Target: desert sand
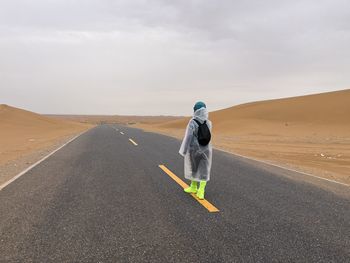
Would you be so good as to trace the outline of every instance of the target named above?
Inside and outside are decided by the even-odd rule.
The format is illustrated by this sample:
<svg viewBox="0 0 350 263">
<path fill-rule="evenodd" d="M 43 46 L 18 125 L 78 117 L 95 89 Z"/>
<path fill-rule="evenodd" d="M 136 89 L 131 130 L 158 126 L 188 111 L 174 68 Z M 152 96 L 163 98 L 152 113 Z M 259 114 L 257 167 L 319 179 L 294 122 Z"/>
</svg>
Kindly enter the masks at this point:
<svg viewBox="0 0 350 263">
<path fill-rule="evenodd" d="M 297 97 L 248 103 L 217 111 L 211 112 L 210 117 L 213 123 L 213 143 L 215 147 L 234 153 L 262 160 L 289 168 L 313 174 L 317 176 L 335 180 L 343 183 L 350 184 L 350 89 L 340 91 Z M 181 139 L 189 118 L 181 118 L 183 119 L 155 124 L 137 123 L 136 126 L 145 130 L 169 135 Z"/>
<path fill-rule="evenodd" d="M 0 107 L 0 184 L 18 172 L 19 169 L 23 169 L 27 166 L 36 161 L 43 154 L 77 134 L 93 126 L 88 124 L 84 124 L 63 120 L 59 120 L 17 108 L 2 104 Z"/>
<path fill-rule="evenodd" d="M 217 111 L 211 112 L 210 117 L 213 123 L 213 143 L 216 148 L 305 172 L 344 183 L 350 185 L 350 89 L 341 91 L 305 96 L 248 103 Z M 37 159 L 75 135 L 97 124 L 114 123 L 134 126 L 149 131 L 160 133 L 182 139 L 189 117 L 153 116 L 110 116 L 94 115 L 90 116 L 80 115 L 41 115 L 4 105 L 0 105 L 0 182 L 29 165 Z"/>
</svg>

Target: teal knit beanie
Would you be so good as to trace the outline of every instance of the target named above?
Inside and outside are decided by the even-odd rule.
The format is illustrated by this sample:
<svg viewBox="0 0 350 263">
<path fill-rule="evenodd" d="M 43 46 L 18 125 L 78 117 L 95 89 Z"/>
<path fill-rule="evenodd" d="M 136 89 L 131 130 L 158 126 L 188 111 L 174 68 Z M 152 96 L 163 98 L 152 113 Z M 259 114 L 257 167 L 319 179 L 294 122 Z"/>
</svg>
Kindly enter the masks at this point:
<svg viewBox="0 0 350 263">
<path fill-rule="evenodd" d="M 206 104 L 203 102 L 200 101 L 195 104 L 193 109 L 195 110 L 193 111 L 197 111 L 197 110 L 202 108 L 206 108 Z"/>
</svg>

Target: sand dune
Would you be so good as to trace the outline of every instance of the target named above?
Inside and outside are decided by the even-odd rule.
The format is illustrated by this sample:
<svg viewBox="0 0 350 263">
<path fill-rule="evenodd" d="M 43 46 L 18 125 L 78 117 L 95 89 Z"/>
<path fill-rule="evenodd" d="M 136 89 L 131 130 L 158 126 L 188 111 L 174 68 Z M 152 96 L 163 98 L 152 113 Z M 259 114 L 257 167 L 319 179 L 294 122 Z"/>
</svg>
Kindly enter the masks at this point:
<svg viewBox="0 0 350 263">
<path fill-rule="evenodd" d="M 347 127 L 350 128 L 350 89 L 341 91 L 313 95 L 282 99 L 248 103 L 232 107 L 227 109 L 211 112 L 210 117 L 214 124 L 214 132 L 233 134 L 232 133 L 254 134 L 258 132 L 264 132 L 264 134 L 272 134 L 279 133 L 289 135 L 297 134 L 297 135 L 313 133 L 348 136 L 350 135 L 349 129 L 343 129 Z M 159 128 L 183 129 L 188 121 L 189 118 L 160 124 Z M 271 127 L 278 128 L 272 130 Z"/>
<path fill-rule="evenodd" d="M 350 89 L 340 91 L 297 97 L 248 103 L 217 111 L 211 112 L 210 117 L 213 123 L 213 142 L 218 148 L 268 161 L 325 177 L 338 180 L 342 182 L 350 183 Z M 181 138 L 189 118 L 182 119 L 153 125 L 137 124 L 140 128 Z"/>
<path fill-rule="evenodd" d="M 0 165 L 19 158 L 34 152 L 38 150 L 49 146 L 58 140 L 78 133 L 88 128 L 88 125 L 46 117 L 35 113 L 5 105 L 0 105 Z"/>
</svg>

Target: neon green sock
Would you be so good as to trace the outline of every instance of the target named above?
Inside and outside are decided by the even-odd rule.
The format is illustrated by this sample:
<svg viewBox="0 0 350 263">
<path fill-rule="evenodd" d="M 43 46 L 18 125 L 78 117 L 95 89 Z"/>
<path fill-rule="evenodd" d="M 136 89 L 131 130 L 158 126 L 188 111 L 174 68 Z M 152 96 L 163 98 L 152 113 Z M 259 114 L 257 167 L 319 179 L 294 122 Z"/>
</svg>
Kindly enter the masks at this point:
<svg viewBox="0 0 350 263">
<path fill-rule="evenodd" d="M 205 188 L 207 183 L 206 181 L 201 181 L 200 184 L 199 188 L 196 195 L 199 199 L 204 199 L 205 192 Z"/>
<path fill-rule="evenodd" d="M 183 190 L 187 193 L 197 193 L 197 187 L 198 185 L 196 181 L 191 181 L 191 185 L 187 188 L 186 188 Z"/>
</svg>

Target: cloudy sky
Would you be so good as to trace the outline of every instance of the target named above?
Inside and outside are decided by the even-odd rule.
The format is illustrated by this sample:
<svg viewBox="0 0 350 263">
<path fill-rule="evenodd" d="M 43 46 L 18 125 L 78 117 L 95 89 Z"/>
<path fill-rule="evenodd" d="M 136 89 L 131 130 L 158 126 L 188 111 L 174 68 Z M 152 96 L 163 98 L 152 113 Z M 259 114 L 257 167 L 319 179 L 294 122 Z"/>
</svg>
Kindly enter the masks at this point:
<svg viewBox="0 0 350 263">
<path fill-rule="evenodd" d="M 206 101 L 211 111 L 250 101 L 345 89 L 350 87 L 350 0 L 296 0 L 292 1 L 274 0 L 111 0 L 0 0 L 0 102 L 42 113 L 108 114 L 177 115 L 190 115 L 193 103 L 198 100 Z"/>
</svg>

